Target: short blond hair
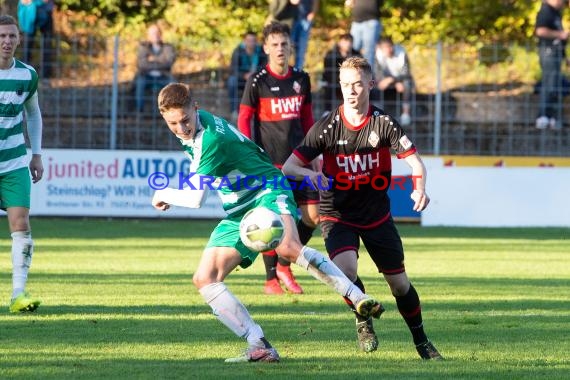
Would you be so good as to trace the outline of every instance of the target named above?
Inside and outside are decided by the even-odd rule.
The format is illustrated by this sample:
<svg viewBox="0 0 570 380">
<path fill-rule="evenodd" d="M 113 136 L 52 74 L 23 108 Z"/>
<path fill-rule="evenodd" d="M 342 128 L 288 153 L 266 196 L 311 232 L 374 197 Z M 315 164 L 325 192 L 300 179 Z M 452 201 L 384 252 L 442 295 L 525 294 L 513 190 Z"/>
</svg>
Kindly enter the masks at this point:
<svg viewBox="0 0 570 380">
<path fill-rule="evenodd" d="M 189 107 L 193 103 L 191 90 L 189 85 L 182 83 L 171 83 L 164 87 L 160 92 L 158 96 L 158 108 L 161 113 L 167 112 L 168 110 L 175 109 L 183 109 Z"/>
<path fill-rule="evenodd" d="M 340 66 L 340 70 L 345 69 L 352 69 L 360 71 L 363 74 L 371 78 L 372 78 L 373 74 L 371 65 L 365 58 L 354 56 L 355 57 L 350 57 L 343 61 Z"/>
</svg>

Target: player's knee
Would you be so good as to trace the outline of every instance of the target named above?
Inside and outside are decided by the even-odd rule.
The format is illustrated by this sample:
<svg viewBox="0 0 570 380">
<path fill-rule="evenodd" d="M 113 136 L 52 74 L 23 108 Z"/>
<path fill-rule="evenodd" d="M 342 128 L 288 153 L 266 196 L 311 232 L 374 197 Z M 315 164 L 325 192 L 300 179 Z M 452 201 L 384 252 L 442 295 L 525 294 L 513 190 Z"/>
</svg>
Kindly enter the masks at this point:
<svg viewBox="0 0 570 380">
<path fill-rule="evenodd" d="M 352 268 L 340 268 L 341 270 L 351 282 L 352 282 L 356 281 L 357 277 L 357 270 Z"/>
<path fill-rule="evenodd" d="M 316 228 L 320 221 L 320 218 L 318 212 L 316 213 L 308 213 L 307 215 L 303 215 L 302 219 L 303 223 L 309 227 L 314 228 Z"/>
<path fill-rule="evenodd" d="M 353 251 L 347 251 L 340 254 L 335 255 L 332 261 L 337 265 L 350 281 L 354 282 L 357 277 L 357 262 L 356 253 Z M 352 257 L 354 254 L 354 258 Z"/>
<path fill-rule="evenodd" d="M 398 281 L 400 282 L 393 283 L 389 283 L 392 295 L 397 297 L 404 296 L 408 293 L 410 286 L 410 285 L 409 281 Z"/>
<path fill-rule="evenodd" d="M 193 283 L 196 288 L 199 289 L 200 289 L 201 286 L 199 285 L 201 284 L 199 275 L 197 274 L 199 273 L 195 273 L 192 278 Z"/>
<path fill-rule="evenodd" d="M 8 209 L 8 215 L 9 227 L 11 232 L 30 231 L 30 227 L 29 218 L 27 211 L 20 211 L 24 208 L 18 208 L 14 210 L 16 211 L 12 211 L 12 209 Z"/>
<path fill-rule="evenodd" d="M 202 273 L 198 271 L 199 272 L 194 273 L 193 278 L 192 278 L 194 286 L 198 289 L 200 289 L 205 286 L 211 283 L 208 276 L 204 276 Z"/>
<path fill-rule="evenodd" d="M 279 256 L 291 262 L 295 262 L 299 254 L 300 248 L 300 243 L 296 243 L 289 239 L 287 239 L 282 241 L 275 251 L 276 251 Z"/>
</svg>

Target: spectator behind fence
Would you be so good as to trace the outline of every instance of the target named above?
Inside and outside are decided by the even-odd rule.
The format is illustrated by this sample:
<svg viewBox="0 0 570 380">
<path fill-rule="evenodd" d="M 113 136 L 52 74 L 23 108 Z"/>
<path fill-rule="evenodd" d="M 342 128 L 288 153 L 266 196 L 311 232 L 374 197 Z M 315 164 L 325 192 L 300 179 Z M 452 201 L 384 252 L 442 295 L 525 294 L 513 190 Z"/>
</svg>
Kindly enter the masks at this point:
<svg viewBox="0 0 570 380">
<path fill-rule="evenodd" d="M 271 0 L 269 4 L 269 15 L 266 21 L 266 25 L 274 21 L 280 22 L 288 25 L 289 29 L 292 29 L 295 21 L 298 17 L 299 13 L 299 4 L 301 0 Z"/>
<path fill-rule="evenodd" d="M 230 99 L 231 113 L 231 119 L 232 123 L 237 123 L 238 112 L 238 108 L 242 93 L 249 76 L 262 68 L 268 62 L 262 46 L 258 42 L 257 35 L 252 31 L 247 31 L 243 37 L 243 41 L 234 49 L 231 60 L 231 74 L 227 81 L 228 95 Z"/>
<path fill-rule="evenodd" d="M 145 97 L 145 89 L 150 88 L 158 90 L 173 81 L 172 68 L 176 58 L 176 52 L 173 45 L 163 42 L 161 28 L 156 24 L 151 24 L 147 30 L 147 41 L 142 42 L 139 46 L 137 61 L 137 67 L 138 71 L 135 78 L 135 88 L 136 108 L 138 112 L 142 112 L 144 107 Z"/>
<path fill-rule="evenodd" d="M 561 64 L 565 57 L 565 47 L 570 33 L 562 28 L 562 10 L 564 6 L 564 0 L 544 0 L 536 18 L 535 34 L 538 38 L 539 60 L 542 73 L 542 81 L 539 94 L 539 113 L 535 123 L 537 129 L 544 129 L 549 127 L 553 129 L 558 129 L 562 127 L 562 83 Z"/>
<path fill-rule="evenodd" d="M 384 0 L 345 0 L 345 6 L 352 8 L 352 22 L 350 32 L 354 39 L 353 43 L 354 49 L 359 50 L 363 57 L 367 59 L 370 64 L 374 66 L 375 47 L 382 31 L 382 25 L 380 21 L 381 9 Z"/>
<path fill-rule="evenodd" d="M 298 7 L 298 16 L 293 25 L 291 37 L 295 52 L 295 66 L 298 70 L 302 70 L 303 68 L 311 30 L 314 18 L 318 12 L 319 0 L 301 0 Z"/>
<path fill-rule="evenodd" d="M 36 25 L 37 19 L 37 11 L 42 2 L 41 0 L 19 0 L 17 13 L 18 17 L 18 24 L 23 36 L 23 61 L 28 64 L 31 63 L 34 40 L 37 27 Z"/>
<path fill-rule="evenodd" d="M 353 38 L 351 34 L 347 33 L 340 36 L 338 41 L 332 49 L 328 51 L 324 59 L 322 81 L 323 81 L 324 95 L 324 111 L 328 113 L 329 112 L 338 105 L 339 101 L 342 102 L 342 92 L 340 87 L 338 74 L 340 66 L 345 59 L 354 56 L 360 56 L 359 52 L 353 48 Z"/>
<path fill-rule="evenodd" d="M 381 91 L 385 91 L 392 88 L 396 90 L 396 92 L 402 96 L 402 111 L 399 122 L 403 126 L 407 126 L 411 124 L 410 105 L 411 92 L 414 86 L 414 82 L 411 73 L 410 65 L 408 56 L 403 46 L 393 43 L 392 39 L 388 37 L 382 37 L 378 43 L 376 49 L 376 70 L 377 88 Z"/>
<path fill-rule="evenodd" d="M 54 58 L 55 57 L 53 44 L 54 30 L 53 12 L 55 7 L 55 3 L 54 0 L 42 0 L 41 4 L 37 9 L 37 27 L 39 28 L 41 35 L 41 48 L 42 54 L 41 77 L 45 78 L 49 78 L 53 76 L 54 67 L 55 63 Z"/>
</svg>

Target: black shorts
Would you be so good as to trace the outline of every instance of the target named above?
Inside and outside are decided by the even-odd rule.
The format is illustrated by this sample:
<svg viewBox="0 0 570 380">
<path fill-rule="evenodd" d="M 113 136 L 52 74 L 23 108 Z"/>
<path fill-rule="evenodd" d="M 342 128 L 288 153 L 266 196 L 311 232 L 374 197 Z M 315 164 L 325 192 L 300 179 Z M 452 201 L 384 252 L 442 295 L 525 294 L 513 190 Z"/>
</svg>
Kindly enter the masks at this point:
<svg viewBox="0 0 570 380">
<path fill-rule="evenodd" d="M 379 272 L 386 274 L 397 274 L 405 272 L 404 261 L 404 253 L 401 239 L 392 218 L 374 228 L 366 229 L 356 227 L 338 222 L 328 221 L 322 221 L 321 226 L 326 248 L 330 258 L 332 259 L 337 255 L 348 250 L 354 250 L 358 253 L 361 239 L 370 256 L 374 262 Z"/>
<path fill-rule="evenodd" d="M 295 201 L 299 206 L 309 204 L 316 204 L 320 203 L 320 196 L 318 190 L 314 190 L 309 186 L 303 186 L 299 189 L 301 181 L 295 181 L 289 180 L 290 183 L 293 189 L 293 193 Z"/>
</svg>

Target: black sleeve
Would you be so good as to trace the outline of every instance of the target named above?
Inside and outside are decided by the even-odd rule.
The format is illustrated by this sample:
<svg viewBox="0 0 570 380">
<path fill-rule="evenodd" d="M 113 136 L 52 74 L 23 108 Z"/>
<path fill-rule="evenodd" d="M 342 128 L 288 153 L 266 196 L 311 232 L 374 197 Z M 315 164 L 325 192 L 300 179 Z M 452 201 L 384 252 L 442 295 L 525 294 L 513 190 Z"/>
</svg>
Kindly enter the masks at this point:
<svg viewBox="0 0 570 380">
<path fill-rule="evenodd" d="M 405 131 L 395 119 L 388 115 L 384 115 L 377 118 L 380 125 L 380 129 L 382 132 L 382 138 L 387 142 L 398 158 L 404 157 L 417 151 L 416 150 L 415 146 L 407 136 Z"/>
<path fill-rule="evenodd" d="M 259 101 L 259 95 L 257 90 L 257 86 L 254 86 L 254 81 L 257 77 L 258 73 L 254 74 L 255 75 L 250 75 L 247 81 L 245 86 L 240 104 L 251 107 L 256 109 L 258 105 Z"/>
<path fill-rule="evenodd" d="M 535 28 L 544 27 L 545 27 L 552 30 L 558 30 L 557 26 L 555 24 L 555 18 L 553 14 L 543 5 L 539 11 L 536 18 L 536 23 Z"/>
<path fill-rule="evenodd" d="M 305 79 L 307 84 L 307 88 L 305 100 L 305 104 L 312 104 L 312 97 L 311 84 L 311 80 L 309 74 L 305 72 Z"/>
<path fill-rule="evenodd" d="M 329 117 L 325 116 L 316 122 L 293 153 L 306 164 L 312 161 L 325 151 L 325 142 L 323 136 L 323 126 L 327 124 Z"/>
</svg>

